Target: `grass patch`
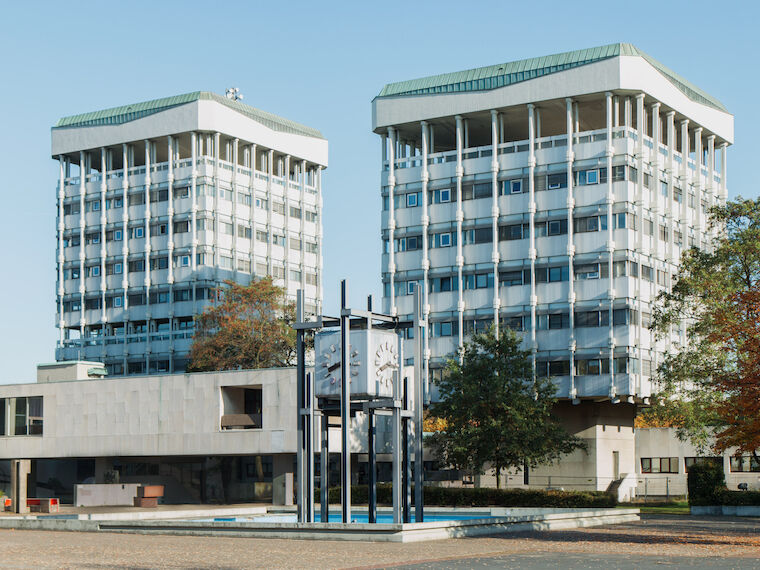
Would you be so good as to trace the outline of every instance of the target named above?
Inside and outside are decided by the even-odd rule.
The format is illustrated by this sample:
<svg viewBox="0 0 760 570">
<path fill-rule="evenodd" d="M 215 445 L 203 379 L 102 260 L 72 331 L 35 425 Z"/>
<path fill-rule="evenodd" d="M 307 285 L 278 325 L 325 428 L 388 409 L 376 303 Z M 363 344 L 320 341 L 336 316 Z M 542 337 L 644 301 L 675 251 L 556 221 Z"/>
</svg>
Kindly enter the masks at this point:
<svg viewBox="0 0 760 570">
<path fill-rule="evenodd" d="M 684 515 L 690 514 L 690 508 L 687 500 L 675 501 L 643 503 L 621 503 L 616 508 L 638 508 L 642 514 Z"/>
</svg>

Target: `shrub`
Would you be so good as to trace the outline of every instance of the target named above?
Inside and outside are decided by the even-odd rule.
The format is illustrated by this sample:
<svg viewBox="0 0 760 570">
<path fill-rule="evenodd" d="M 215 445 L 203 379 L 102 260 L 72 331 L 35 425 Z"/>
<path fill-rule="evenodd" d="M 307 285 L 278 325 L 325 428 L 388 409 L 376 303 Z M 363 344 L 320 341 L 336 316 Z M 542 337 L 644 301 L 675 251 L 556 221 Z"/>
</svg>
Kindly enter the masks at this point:
<svg viewBox="0 0 760 570">
<path fill-rule="evenodd" d="M 720 505 L 720 496 L 726 489 L 725 479 L 722 465 L 709 462 L 693 464 L 689 470 L 687 477 L 687 482 L 690 505 Z"/>
<path fill-rule="evenodd" d="M 732 506 L 760 506 L 760 491 L 739 491 L 723 489 L 716 494 L 718 502 L 712 504 Z"/>
<path fill-rule="evenodd" d="M 617 498 L 612 494 L 601 491 L 563 491 L 531 489 L 460 488 L 452 487 L 424 487 L 423 499 L 426 506 L 472 507 L 488 506 L 507 507 L 605 508 L 617 506 Z M 384 483 L 377 486 L 377 504 L 391 505 L 392 501 L 391 484 Z M 352 504 L 368 504 L 368 486 L 351 486 Z M 340 488 L 329 488 L 328 499 L 330 503 L 340 503 Z M 319 497 L 318 491 L 314 496 Z"/>
</svg>

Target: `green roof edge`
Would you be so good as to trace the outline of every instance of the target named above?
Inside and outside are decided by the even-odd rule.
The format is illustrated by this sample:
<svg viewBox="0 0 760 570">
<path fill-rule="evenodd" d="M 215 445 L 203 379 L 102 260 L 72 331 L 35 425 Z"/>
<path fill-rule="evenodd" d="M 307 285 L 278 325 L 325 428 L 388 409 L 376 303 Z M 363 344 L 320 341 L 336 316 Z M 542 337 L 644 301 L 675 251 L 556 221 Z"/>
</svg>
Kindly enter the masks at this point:
<svg viewBox="0 0 760 570">
<path fill-rule="evenodd" d="M 325 138 L 319 130 L 298 123 L 240 102 L 228 99 L 224 96 L 211 92 L 198 91 L 189 93 L 162 98 L 86 113 L 64 117 L 59 120 L 53 128 L 63 128 L 112 125 L 119 125 L 179 106 L 200 100 L 210 100 L 224 105 L 235 111 L 272 129 L 277 131 L 323 139 Z"/>
<path fill-rule="evenodd" d="M 488 66 L 386 84 L 376 98 L 413 95 L 484 91 L 495 89 L 619 56 L 638 56 L 644 59 L 685 95 L 696 102 L 727 112 L 729 111 L 720 101 L 694 85 L 630 43 L 615 43 L 602 46 L 525 59 Z"/>
</svg>

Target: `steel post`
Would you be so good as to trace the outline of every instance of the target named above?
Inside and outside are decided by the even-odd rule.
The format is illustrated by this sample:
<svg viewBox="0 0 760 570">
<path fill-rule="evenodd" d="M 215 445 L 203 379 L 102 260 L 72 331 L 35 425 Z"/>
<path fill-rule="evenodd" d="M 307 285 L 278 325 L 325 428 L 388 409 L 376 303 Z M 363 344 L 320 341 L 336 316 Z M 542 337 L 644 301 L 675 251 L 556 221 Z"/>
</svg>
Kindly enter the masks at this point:
<svg viewBox="0 0 760 570">
<path fill-rule="evenodd" d="M 350 440 L 349 436 L 351 403 L 350 398 L 350 369 L 349 346 L 349 313 L 347 309 L 348 297 L 348 288 L 346 280 L 341 280 L 341 302 L 340 329 L 341 343 L 340 347 L 341 377 L 341 483 L 342 523 L 349 523 L 351 519 L 351 473 Z"/>
</svg>

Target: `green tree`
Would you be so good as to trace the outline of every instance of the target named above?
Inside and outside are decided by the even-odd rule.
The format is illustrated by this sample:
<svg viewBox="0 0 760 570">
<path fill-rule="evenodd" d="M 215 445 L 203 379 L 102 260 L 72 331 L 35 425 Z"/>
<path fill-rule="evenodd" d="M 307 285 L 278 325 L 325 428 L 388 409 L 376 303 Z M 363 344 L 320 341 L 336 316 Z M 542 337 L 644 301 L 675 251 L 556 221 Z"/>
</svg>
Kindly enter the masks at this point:
<svg viewBox="0 0 760 570">
<path fill-rule="evenodd" d="M 252 279 L 248 286 L 229 281 L 214 291 L 212 303 L 195 320 L 195 333 L 191 347 L 188 371 L 208 371 L 262 368 L 293 365 L 295 361 L 295 332 L 291 327 L 295 314 L 294 305 L 285 301 L 284 290 L 274 285 L 270 276 L 259 280 Z"/>
<path fill-rule="evenodd" d="M 710 210 L 710 227 L 717 232 L 717 237 L 707 250 L 692 248 L 685 252 L 672 290 L 660 293 L 653 315 L 653 330 L 665 337 L 682 328 L 685 335 L 685 344 L 673 346 L 658 369 L 658 411 L 646 411 L 644 417 L 660 414 L 681 415 L 677 424 L 679 437 L 690 440 L 702 449 L 711 447 L 718 453 L 735 446 L 742 452 L 755 453 L 760 446 L 760 200 L 739 199 Z"/>
<path fill-rule="evenodd" d="M 441 419 L 445 429 L 431 435 L 429 440 L 436 455 L 447 464 L 481 474 L 488 465 L 495 469 L 498 486 L 501 470 L 513 467 L 534 466 L 550 462 L 577 449 L 585 449 L 585 444 L 578 438 L 568 433 L 552 414 L 556 389 L 550 378 L 533 378 L 529 352 L 520 348 L 521 338 L 508 328 L 497 336 L 493 330 L 475 335 L 465 344 L 462 364 L 455 360 L 449 362 L 447 374 L 438 384 L 441 400 L 431 406 L 431 415 Z"/>
</svg>

